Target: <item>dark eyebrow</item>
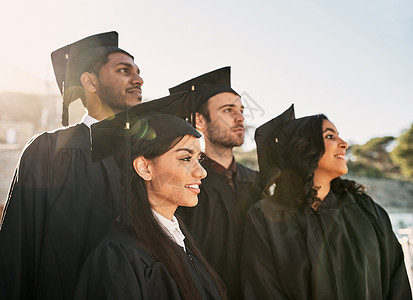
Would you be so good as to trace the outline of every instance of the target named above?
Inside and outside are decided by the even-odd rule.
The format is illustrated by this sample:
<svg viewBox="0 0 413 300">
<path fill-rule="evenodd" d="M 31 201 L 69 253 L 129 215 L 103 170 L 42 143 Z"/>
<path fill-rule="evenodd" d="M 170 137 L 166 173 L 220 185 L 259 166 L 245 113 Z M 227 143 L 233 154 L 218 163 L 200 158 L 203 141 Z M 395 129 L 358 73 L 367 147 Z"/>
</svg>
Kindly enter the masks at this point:
<svg viewBox="0 0 413 300">
<path fill-rule="evenodd" d="M 115 65 L 116 67 L 119 66 L 125 66 L 130 68 L 134 68 L 135 66 L 129 63 L 125 62 L 120 62 Z M 141 69 L 137 68 L 138 70 L 138 74 L 140 74 L 140 70 Z"/>
<path fill-rule="evenodd" d="M 193 154 L 196 152 L 192 149 L 186 148 L 179 148 L 181 149 L 176 149 L 175 152 L 184 151 L 190 153 L 188 154 Z M 201 151 L 199 151 L 198 156 L 203 154 L 203 152 Z"/>
<path fill-rule="evenodd" d="M 222 105 L 222 106 L 217 109 L 219 109 L 227 107 L 236 107 L 236 105 L 232 104 L 224 104 L 226 105 Z M 244 109 L 244 107 L 242 104 L 241 109 Z"/>
<path fill-rule="evenodd" d="M 132 64 L 125 62 L 119 62 L 115 65 L 122 65 L 130 67 L 132 67 Z"/>
<path fill-rule="evenodd" d="M 175 152 L 185 151 L 191 154 L 194 154 L 194 150 L 187 148 L 178 148 L 180 149 L 176 149 Z"/>
<path fill-rule="evenodd" d="M 335 133 L 337 132 L 333 129 L 331 128 L 327 128 L 322 132 L 324 133 L 328 131 L 333 131 L 331 132 Z"/>
</svg>

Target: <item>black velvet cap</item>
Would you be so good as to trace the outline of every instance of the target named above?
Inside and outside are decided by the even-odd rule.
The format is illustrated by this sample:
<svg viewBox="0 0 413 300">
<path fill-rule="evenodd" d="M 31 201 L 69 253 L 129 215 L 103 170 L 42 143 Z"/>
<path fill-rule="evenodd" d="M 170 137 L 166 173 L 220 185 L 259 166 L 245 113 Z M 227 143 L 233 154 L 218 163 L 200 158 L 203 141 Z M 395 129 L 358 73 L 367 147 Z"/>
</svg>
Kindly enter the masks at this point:
<svg viewBox="0 0 413 300">
<path fill-rule="evenodd" d="M 90 36 L 56 50 L 52 52 L 51 57 L 57 83 L 63 97 L 63 108 L 62 125 L 68 126 L 68 107 L 71 102 L 79 98 L 83 90 L 80 78 L 82 73 L 89 71 L 94 64 L 108 55 L 115 52 L 122 52 L 132 57 L 130 54 L 118 47 L 118 33 L 114 31 Z"/>
<path fill-rule="evenodd" d="M 91 126 L 92 138 L 92 157 L 94 161 L 102 159 L 121 151 L 121 146 L 126 136 L 127 137 L 142 139 L 142 148 L 146 143 L 149 147 L 153 143 L 157 143 L 161 139 L 181 136 L 188 134 L 198 137 L 201 135 L 185 120 L 189 114 L 186 110 L 188 101 L 191 101 L 187 92 L 181 92 L 158 99 L 146 102 L 136 105 L 109 118 L 94 124 Z M 148 120 L 148 114 L 152 115 Z"/>
<path fill-rule="evenodd" d="M 204 74 L 189 80 L 176 86 L 169 89 L 170 94 L 185 91 L 190 92 L 194 94 L 193 101 L 191 104 L 191 112 L 198 112 L 199 108 L 205 103 L 212 97 L 220 93 L 227 92 L 233 93 L 239 95 L 231 87 L 230 67 L 228 66 Z"/>
</svg>

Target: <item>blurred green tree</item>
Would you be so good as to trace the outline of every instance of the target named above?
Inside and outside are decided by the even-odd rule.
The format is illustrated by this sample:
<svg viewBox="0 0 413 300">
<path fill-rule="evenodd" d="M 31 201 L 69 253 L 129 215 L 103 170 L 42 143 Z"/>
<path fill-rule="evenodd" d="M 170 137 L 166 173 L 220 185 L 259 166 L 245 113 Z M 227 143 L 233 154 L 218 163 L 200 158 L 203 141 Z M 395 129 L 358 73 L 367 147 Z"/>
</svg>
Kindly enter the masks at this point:
<svg viewBox="0 0 413 300">
<path fill-rule="evenodd" d="M 403 175 L 409 179 L 413 179 L 413 123 L 410 128 L 402 133 L 398 139 L 398 144 L 391 153 L 391 157 L 395 162 L 396 164 L 400 166 Z"/>
<path fill-rule="evenodd" d="M 392 177 L 392 175 L 400 173 L 400 169 L 393 161 L 389 152 L 389 148 L 395 140 L 395 138 L 391 136 L 387 136 L 374 138 L 362 145 L 352 145 L 349 149 L 350 158 L 348 165 L 351 172 L 370 177 Z"/>
</svg>

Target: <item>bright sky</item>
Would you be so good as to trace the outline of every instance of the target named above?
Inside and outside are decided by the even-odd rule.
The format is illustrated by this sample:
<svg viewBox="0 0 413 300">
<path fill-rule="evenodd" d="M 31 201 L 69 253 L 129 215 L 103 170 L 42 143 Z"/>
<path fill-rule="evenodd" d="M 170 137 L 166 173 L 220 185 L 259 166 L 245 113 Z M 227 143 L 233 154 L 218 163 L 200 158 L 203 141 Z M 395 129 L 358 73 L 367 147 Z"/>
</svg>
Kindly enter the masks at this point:
<svg viewBox="0 0 413 300">
<path fill-rule="evenodd" d="M 13 90 L 58 93 L 50 60 L 50 54 L 53 50 L 92 34 L 114 30 L 119 33 L 120 46 L 134 55 L 145 82 L 143 89 L 145 99 L 157 98 L 168 94 L 168 88 L 188 79 L 227 65 L 232 66 L 232 87 L 240 93 L 244 93 L 244 105 L 251 108 L 246 110 L 247 124 L 257 126 L 276 116 L 294 103 L 297 117 L 319 113 L 325 113 L 348 142 L 363 143 L 374 137 L 389 135 L 397 136 L 413 123 L 413 2 L 409 0 L 311 0 L 203 1 L 75 0 L 70 1 L 52 0 L 14 0 L 2 5 L 0 20 L 2 46 L 0 50 L 0 90 Z M 27 74 L 53 82 L 48 87 L 36 79 L 27 80 Z"/>
</svg>

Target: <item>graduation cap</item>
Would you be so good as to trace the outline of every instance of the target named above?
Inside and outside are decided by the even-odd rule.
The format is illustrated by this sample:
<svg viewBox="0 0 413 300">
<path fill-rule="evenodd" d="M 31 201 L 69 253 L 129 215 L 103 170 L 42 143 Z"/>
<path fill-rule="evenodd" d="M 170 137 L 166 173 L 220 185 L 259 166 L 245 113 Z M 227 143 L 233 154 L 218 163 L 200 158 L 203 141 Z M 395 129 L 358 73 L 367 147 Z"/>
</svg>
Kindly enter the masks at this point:
<svg viewBox="0 0 413 300">
<path fill-rule="evenodd" d="M 268 188 L 281 173 L 282 170 L 291 170 L 298 171 L 296 165 L 297 162 L 290 157 L 298 154 L 291 150 L 291 143 L 296 135 L 305 136 L 311 145 L 320 149 L 314 153 L 316 156 L 323 152 L 324 146 L 322 138 L 321 129 L 316 127 L 318 118 L 325 118 L 324 114 L 304 117 L 296 119 L 295 116 L 294 105 L 291 105 L 288 109 L 278 116 L 257 128 L 255 132 L 255 139 L 257 147 L 257 154 L 261 180 L 261 184 L 264 190 Z"/>
<path fill-rule="evenodd" d="M 291 105 L 288 109 L 278 116 L 260 126 L 256 129 L 254 138 L 256 143 L 259 168 L 260 172 L 260 177 L 262 181 L 262 188 L 267 189 L 267 182 L 273 182 L 274 177 L 279 175 L 279 173 L 284 166 L 283 156 L 281 152 L 282 148 L 283 140 L 280 135 L 285 125 L 290 121 L 295 119 L 294 105 Z"/>
<path fill-rule="evenodd" d="M 199 138 L 201 135 L 194 127 L 184 120 L 188 113 L 185 111 L 186 103 L 190 98 L 186 92 L 182 92 L 136 105 L 114 115 L 91 126 L 92 142 L 92 157 L 93 161 L 100 160 L 112 155 L 116 157 L 119 165 L 122 170 L 122 175 L 124 179 L 125 199 L 122 203 L 126 207 L 122 210 L 124 214 L 120 216 L 123 225 L 128 226 L 132 220 L 130 214 L 131 208 L 130 185 L 132 173 L 132 159 L 146 154 L 163 142 L 170 141 L 182 136 L 191 135 Z"/>
<path fill-rule="evenodd" d="M 240 95 L 231 88 L 230 66 L 228 66 L 207 73 L 194 78 L 187 81 L 169 89 L 170 94 L 183 91 L 192 92 L 195 96 L 191 104 L 190 108 L 192 112 L 198 112 L 201 106 L 209 100 L 212 97 L 220 93 L 228 92 Z M 192 122 L 194 125 L 194 120 Z"/>
<path fill-rule="evenodd" d="M 190 113 L 187 109 L 192 97 L 186 92 L 177 93 L 161 98 L 155 100 L 147 101 L 129 108 L 91 126 L 92 142 L 92 157 L 93 161 L 101 160 L 120 151 L 119 148 L 122 144 L 125 137 L 142 137 L 142 141 L 155 142 L 163 136 L 179 133 L 180 126 L 174 127 L 177 123 L 186 125 L 183 127 L 195 134 L 200 134 L 187 122 L 183 120 L 188 118 Z M 158 124 L 153 124 L 149 127 L 149 123 L 143 122 L 145 114 L 157 112 L 160 115 Z M 156 134 L 155 139 L 149 139 L 152 133 Z"/>
<path fill-rule="evenodd" d="M 63 102 L 62 125 L 68 126 L 68 107 L 71 102 L 77 99 L 82 95 L 83 91 L 82 85 L 80 80 L 81 74 L 87 71 L 96 63 L 105 58 L 110 54 L 116 52 L 122 52 L 133 58 L 130 54 L 118 47 L 118 33 L 114 31 L 90 36 L 68 45 L 58 49 L 51 53 L 51 57 L 57 83 L 63 97 Z"/>
</svg>

